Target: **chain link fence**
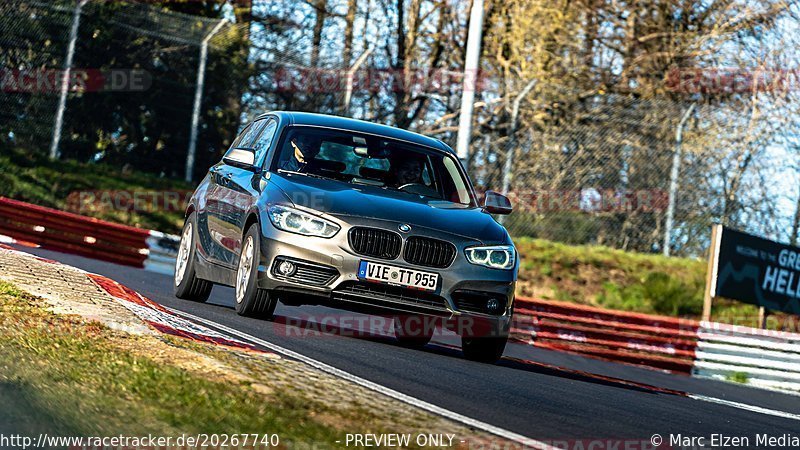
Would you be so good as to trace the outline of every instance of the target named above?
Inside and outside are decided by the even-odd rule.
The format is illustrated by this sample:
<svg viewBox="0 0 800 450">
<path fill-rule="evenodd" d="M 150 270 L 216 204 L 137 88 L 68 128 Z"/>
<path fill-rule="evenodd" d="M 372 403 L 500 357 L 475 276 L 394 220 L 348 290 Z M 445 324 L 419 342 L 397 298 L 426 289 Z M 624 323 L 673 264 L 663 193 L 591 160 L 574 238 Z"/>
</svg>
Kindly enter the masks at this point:
<svg viewBox="0 0 800 450">
<path fill-rule="evenodd" d="M 197 166 L 207 167 L 229 143 L 228 130 L 238 125 L 238 108 L 229 108 L 230 98 L 240 98 L 248 73 L 237 73 L 228 66 L 227 58 L 246 51 L 242 29 L 230 23 L 212 35 L 220 20 L 166 11 L 153 5 L 94 0 L 86 2 L 43 2 L 11 0 L 0 5 L 0 67 L 2 71 L 2 93 L 0 97 L 0 147 L 4 152 L 19 151 L 34 155 L 49 154 L 55 128 L 63 79 L 67 78 L 67 93 L 58 153 L 62 158 L 83 161 L 98 161 L 178 178 L 185 169 L 185 156 L 189 145 L 203 41 L 207 40 L 209 47 L 206 74 L 207 84 L 201 92 L 201 125 L 197 131 L 199 139 L 208 144 L 198 156 Z M 72 39 L 75 51 L 72 62 L 67 68 L 66 59 Z M 73 37 L 70 32 L 74 25 L 77 31 Z"/>
<path fill-rule="evenodd" d="M 516 205 L 516 212 L 504 220 L 506 225 L 516 236 L 530 236 L 572 244 L 594 244 L 647 253 L 663 253 L 667 245 L 670 254 L 700 256 L 708 248 L 710 224 L 721 223 L 780 240 L 790 240 L 793 216 L 797 202 L 797 174 L 790 150 L 777 144 L 776 130 L 757 130 L 747 127 L 749 114 L 722 110 L 716 106 L 686 101 L 653 101 L 597 95 L 571 113 L 571 123 L 528 127 L 514 139 L 476 134 L 475 153 L 470 163 L 473 178 L 481 188 L 507 192 Z M 766 116 L 759 121 L 769 125 L 774 120 Z M 747 141 L 753 133 L 762 133 L 757 140 Z M 667 231 L 669 215 L 673 223 Z"/>
<path fill-rule="evenodd" d="M 666 242 L 671 254 L 699 256 L 707 249 L 710 224 L 720 222 L 783 241 L 790 240 L 798 191 L 794 157 L 781 140 L 789 128 L 774 118 L 792 113 L 789 98 L 742 101 L 740 110 L 677 91 L 651 98 L 594 92 L 566 92 L 567 103 L 551 100 L 536 85 L 515 105 L 513 96 L 496 94 L 499 82 L 489 73 L 480 73 L 473 88 L 480 90 L 468 169 L 478 190 L 506 191 L 516 205 L 515 213 L 502 219 L 514 236 L 529 236 L 573 244 L 594 244 L 647 253 L 664 253 Z M 458 61 L 430 66 L 423 60 L 401 67 L 379 50 L 379 38 L 354 42 L 346 59 L 333 38 L 343 31 L 333 26 L 318 44 L 306 31 L 308 24 L 284 19 L 298 14 L 285 11 L 281 20 L 270 20 L 275 1 L 254 6 L 254 23 L 226 23 L 215 31 L 221 20 L 171 12 L 151 5 L 91 0 L 81 9 L 60 148 L 61 158 L 110 164 L 181 179 L 185 174 L 203 41 L 209 43 L 205 85 L 202 90 L 195 169 L 191 175 L 195 180 L 218 159 L 247 120 L 268 110 L 298 110 L 344 115 L 410 128 L 454 144 L 463 75 Z M 59 98 L 58 80 L 64 70 L 76 3 L 11 0 L 0 5 L 0 68 L 3 72 L 0 99 L 0 151 L 47 154 L 53 133 Z M 515 96 L 537 80 L 520 80 Z M 306 4 L 278 6 L 308 13 Z M 671 199 L 673 226 L 667 231 Z"/>
</svg>

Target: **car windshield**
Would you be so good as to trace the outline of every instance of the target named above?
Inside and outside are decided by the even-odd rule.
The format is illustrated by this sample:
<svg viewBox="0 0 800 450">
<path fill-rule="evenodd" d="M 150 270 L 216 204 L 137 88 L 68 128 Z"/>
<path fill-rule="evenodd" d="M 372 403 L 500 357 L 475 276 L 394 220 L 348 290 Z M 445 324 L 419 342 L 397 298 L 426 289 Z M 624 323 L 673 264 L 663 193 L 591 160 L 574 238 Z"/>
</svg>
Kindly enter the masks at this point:
<svg viewBox="0 0 800 450">
<path fill-rule="evenodd" d="M 457 160 L 452 156 L 420 146 L 387 138 L 342 131 L 307 127 L 291 127 L 279 148 L 278 157 L 271 168 L 280 172 L 289 172 L 330 179 L 357 185 L 367 185 L 443 201 L 467 205 L 473 204 L 473 198 L 467 181 L 459 169 Z"/>
</svg>

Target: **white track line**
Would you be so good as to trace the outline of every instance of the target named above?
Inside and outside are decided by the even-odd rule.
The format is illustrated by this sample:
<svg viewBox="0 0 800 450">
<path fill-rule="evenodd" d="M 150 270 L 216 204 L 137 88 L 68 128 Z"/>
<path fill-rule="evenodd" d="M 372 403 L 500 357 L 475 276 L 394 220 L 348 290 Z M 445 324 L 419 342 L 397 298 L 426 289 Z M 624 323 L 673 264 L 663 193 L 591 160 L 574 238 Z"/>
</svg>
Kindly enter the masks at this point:
<svg viewBox="0 0 800 450">
<path fill-rule="evenodd" d="M 545 443 L 529 438 L 475 419 L 459 414 L 362 378 L 309 357 L 215 322 L 178 310 L 169 308 L 172 312 L 216 328 L 271 350 L 309 365 L 329 374 L 349 381 L 402 402 L 429 412 L 523 445 L 526 449 L 550 449 L 555 448 Z"/>
<path fill-rule="evenodd" d="M 696 400 L 728 406 L 739 409 L 778 417 L 800 421 L 800 415 L 756 406 L 705 396 L 702 395 L 688 394 L 688 397 Z"/>
</svg>

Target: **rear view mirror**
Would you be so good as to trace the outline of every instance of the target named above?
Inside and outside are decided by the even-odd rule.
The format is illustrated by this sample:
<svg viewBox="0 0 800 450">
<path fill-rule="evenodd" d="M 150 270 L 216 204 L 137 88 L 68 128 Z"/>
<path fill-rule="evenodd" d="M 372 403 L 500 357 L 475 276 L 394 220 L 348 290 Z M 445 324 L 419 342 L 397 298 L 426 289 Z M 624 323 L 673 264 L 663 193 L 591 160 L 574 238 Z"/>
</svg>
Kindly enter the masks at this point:
<svg viewBox="0 0 800 450">
<path fill-rule="evenodd" d="M 483 209 L 487 212 L 493 214 L 508 215 L 514 210 L 510 200 L 503 195 L 494 191 L 486 191 Z"/>
<path fill-rule="evenodd" d="M 373 148 L 371 149 L 365 146 L 357 146 L 353 148 L 353 152 L 357 155 L 363 158 L 376 159 L 385 159 L 389 157 L 390 153 L 389 149 L 377 149 Z"/>
<path fill-rule="evenodd" d="M 223 158 L 223 163 L 233 166 L 252 171 L 256 171 L 255 160 L 255 150 L 251 148 L 238 147 L 240 148 L 235 148 L 227 153 Z"/>
</svg>

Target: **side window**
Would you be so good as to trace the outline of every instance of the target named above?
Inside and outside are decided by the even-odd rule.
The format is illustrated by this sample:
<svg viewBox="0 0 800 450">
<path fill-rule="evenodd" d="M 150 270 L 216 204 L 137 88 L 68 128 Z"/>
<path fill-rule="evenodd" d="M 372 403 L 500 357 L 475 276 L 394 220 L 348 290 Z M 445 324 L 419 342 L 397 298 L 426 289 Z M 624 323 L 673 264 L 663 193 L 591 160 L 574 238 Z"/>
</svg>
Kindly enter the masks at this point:
<svg viewBox="0 0 800 450">
<path fill-rule="evenodd" d="M 254 123 L 247 131 L 242 137 L 241 141 L 239 142 L 238 147 L 247 148 L 253 148 L 257 137 L 261 132 L 264 128 L 267 123 L 267 120 L 259 120 Z"/>
<path fill-rule="evenodd" d="M 425 163 L 423 165 L 421 177 L 422 184 L 428 187 L 433 187 L 433 181 L 431 176 L 430 167 L 430 161 L 426 159 Z"/>
<path fill-rule="evenodd" d="M 275 137 L 277 129 L 277 122 L 273 119 L 263 120 L 262 130 L 252 146 L 256 152 L 256 164 L 261 166 Z"/>
<path fill-rule="evenodd" d="M 465 204 L 469 204 L 471 200 L 469 194 L 469 190 L 462 177 L 454 161 L 448 157 L 443 157 L 443 163 L 444 167 L 449 176 L 444 178 L 451 185 L 449 189 L 445 186 L 446 196 L 453 202 Z"/>
</svg>

